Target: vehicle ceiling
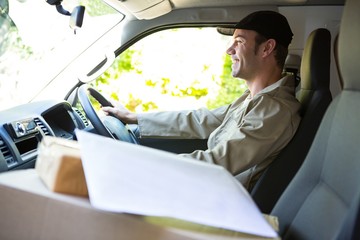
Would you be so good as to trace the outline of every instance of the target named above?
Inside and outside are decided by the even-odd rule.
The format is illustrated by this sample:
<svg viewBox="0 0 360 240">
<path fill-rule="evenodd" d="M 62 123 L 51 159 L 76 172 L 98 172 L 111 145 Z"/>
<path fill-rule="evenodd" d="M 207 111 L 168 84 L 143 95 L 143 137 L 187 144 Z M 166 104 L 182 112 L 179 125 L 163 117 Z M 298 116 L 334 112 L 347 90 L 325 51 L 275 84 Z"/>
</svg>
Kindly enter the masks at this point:
<svg viewBox="0 0 360 240">
<path fill-rule="evenodd" d="M 145 1 L 141 0 L 104 0 L 114 7 L 118 9 L 123 12 L 125 7 L 128 14 L 130 14 L 139 19 L 151 19 L 165 14 L 171 11 L 176 10 L 187 8 L 199 8 L 203 7 L 246 6 L 293 6 L 298 5 L 302 6 L 317 5 L 344 5 L 345 0 L 149 0 Z"/>
<path fill-rule="evenodd" d="M 340 4 L 344 4 L 344 0 L 170 0 L 173 4 L 174 8 L 186 8 L 191 7 L 214 6 L 223 6 L 228 5 L 226 6 L 233 5 L 298 5 L 296 4 L 303 5 L 317 5 Z"/>
</svg>

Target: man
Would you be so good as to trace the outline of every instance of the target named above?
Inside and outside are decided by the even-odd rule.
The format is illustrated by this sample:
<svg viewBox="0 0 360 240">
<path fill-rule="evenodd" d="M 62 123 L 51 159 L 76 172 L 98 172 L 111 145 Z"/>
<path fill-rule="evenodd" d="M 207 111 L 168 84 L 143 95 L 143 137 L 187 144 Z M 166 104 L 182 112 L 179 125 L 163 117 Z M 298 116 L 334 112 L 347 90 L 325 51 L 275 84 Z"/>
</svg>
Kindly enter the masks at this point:
<svg viewBox="0 0 360 240">
<path fill-rule="evenodd" d="M 208 138 L 208 150 L 197 150 L 188 154 L 180 154 L 183 156 L 221 165 L 238 178 L 245 188 L 250 190 L 265 169 L 292 138 L 297 129 L 300 119 L 298 112 L 300 104 L 295 97 L 295 84 L 292 76 L 283 76 L 283 68 L 293 34 L 285 17 L 278 13 L 270 11 L 260 11 L 251 14 L 235 25 L 234 29 L 223 29 L 218 31 L 231 31 L 233 36 L 232 45 L 225 51 L 232 57 L 232 75 L 245 80 L 248 87 L 247 91 L 238 99 L 231 104 L 214 110 L 201 109 L 190 111 L 177 111 L 137 114 L 130 112 L 121 106 L 112 107 L 103 107 L 103 111 L 107 114 L 111 113 L 125 122 L 138 124 L 141 137 L 184 138 Z"/>
</svg>

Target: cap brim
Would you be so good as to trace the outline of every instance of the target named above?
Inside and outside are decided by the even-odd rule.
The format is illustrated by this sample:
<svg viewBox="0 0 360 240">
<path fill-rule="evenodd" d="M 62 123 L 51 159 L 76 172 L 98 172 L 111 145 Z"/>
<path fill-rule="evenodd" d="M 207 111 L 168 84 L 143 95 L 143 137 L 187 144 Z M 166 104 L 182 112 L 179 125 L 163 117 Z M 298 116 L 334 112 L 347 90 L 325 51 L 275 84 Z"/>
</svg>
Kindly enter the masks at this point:
<svg viewBox="0 0 360 240">
<path fill-rule="evenodd" d="M 233 36 L 233 34 L 235 30 L 235 28 L 229 28 L 219 27 L 218 26 L 217 31 L 221 34 L 229 36 Z"/>
</svg>

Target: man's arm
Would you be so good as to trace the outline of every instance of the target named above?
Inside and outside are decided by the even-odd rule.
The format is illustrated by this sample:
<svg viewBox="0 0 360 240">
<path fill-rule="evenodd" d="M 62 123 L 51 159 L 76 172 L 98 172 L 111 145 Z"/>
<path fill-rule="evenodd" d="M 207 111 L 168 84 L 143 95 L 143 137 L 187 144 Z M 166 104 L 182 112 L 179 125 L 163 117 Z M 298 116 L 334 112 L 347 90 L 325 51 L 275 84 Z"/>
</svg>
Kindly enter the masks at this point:
<svg viewBox="0 0 360 240">
<path fill-rule="evenodd" d="M 230 105 L 221 107 L 211 111 L 205 108 L 189 111 L 169 111 L 137 114 L 129 111 L 119 103 L 113 103 L 114 107 L 102 107 L 102 109 L 106 115 L 111 114 L 126 123 L 139 125 L 140 135 L 142 137 L 176 138 L 187 138 L 206 139 L 213 130 L 220 125 Z"/>
<path fill-rule="evenodd" d="M 242 119 L 230 119 L 223 128 L 218 129 L 219 132 L 215 132 L 213 137 L 217 141 L 207 150 L 197 150 L 189 154 L 180 154 L 183 156 L 221 165 L 234 175 L 238 174 L 264 161 L 270 156 L 279 151 L 291 140 L 297 129 L 300 119 L 297 113 L 298 105 L 295 105 L 293 109 L 289 106 L 267 97 L 262 97 L 248 113 Z"/>
<path fill-rule="evenodd" d="M 211 111 L 205 108 L 191 111 L 170 111 L 138 114 L 138 121 L 141 137 L 151 137 L 189 139 L 205 139 L 209 137 L 210 133 L 220 125 L 228 109 L 228 106 L 224 106 Z"/>
</svg>

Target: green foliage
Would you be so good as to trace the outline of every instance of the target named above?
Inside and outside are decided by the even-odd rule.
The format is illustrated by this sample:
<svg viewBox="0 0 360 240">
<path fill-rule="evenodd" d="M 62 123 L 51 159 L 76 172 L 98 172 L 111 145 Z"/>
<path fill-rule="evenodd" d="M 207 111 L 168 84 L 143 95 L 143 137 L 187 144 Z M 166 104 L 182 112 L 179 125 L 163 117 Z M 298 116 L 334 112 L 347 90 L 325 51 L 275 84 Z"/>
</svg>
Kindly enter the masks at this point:
<svg viewBox="0 0 360 240">
<path fill-rule="evenodd" d="M 128 49 L 119 57 L 115 59 L 115 60 L 111 67 L 104 72 L 99 78 L 97 78 L 94 84 L 97 87 L 101 85 L 101 84 L 105 84 L 109 85 L 111 80 L 117 79 L 120 78 L 121 74 L 127 72 L 129 72 L 135 70 L 134 65 L 135 67 L 137 63 L 132 59 L 136 59 L 136 55 L 140 53 L 135 50 L 129 49 Z"/>
<path fill-rule="evenodd" d="M 149 87 L 153 87 L 153 89 L 156 85 L 157 87 L 157 82 L 150 79 L 149 79 L 145 81 L 145 85 Z"/>
<path fill-rule="evenodd" d="M 131 111 L 135 112 L 137 107 L 141 104 L 142 104 L 142 100 L 138 98 L 136 98 L 131 94 L 129 94 L 129 100 L 127 104 L 124 106 Z"/>
<path fill-rule="evenodd" d="M 161 88 L 161 94 L 168 94 L 170 90 L 168 88 L 169 82 L 170 84 L 170 79 L 168 78 L 162 78 L 161 81 L 161 86 L 160 84 Z"/>
<path fill-rule="evenodd" d="M 104 4 L 102 0 L 81 0 L 80 3 L 82 5 L 86 6 L 86 7 L 85 11 L 91 16 L 100 16 L 109 14 L 113 14 L 115 11 L 114 9 L 110 7 L 106 4 Z"/>
<path fill-rule="evenodd" d="M 215 99 L 207 101 L 207 106 L 209 109 L 213 109 L 231 103 L 243 94 L 247 87 L 244 81 L 240 79 L 234 78 L 232 77 L 231 68 L 232 62 L 230 57 L 226 54 L 224 56 L 223 74 L 220 78 L 219 88 L 218 94 Z"/>
<path fill-rule="evenodd" d="M 139 98 L 134 97 L 132 94 L 129 94 L 128 102 L 125 105 L 125 107 L 131 111 L 136 112 L 136 109 L 140 106 L 142 107 L 142 111 L 145 112 L 156 109 L 158 108 L 156 103 L 151 101 L 147 102 L 143 102 L 143 100 Z"/>
<path fill-rule="evenodd" d="M 89 97 L 90 101 L 94 109 L 97 111 L 101 109 L 101 105 L 94 97 L 90 96 Z"/>
<path fill-rule="evenodd" d="M 147 111 L 158 109 L 158 107 L 156 103 L 152 101 L 148 102 L 142 104 L 142 108 L 143 112 L 149 112 Z"/>
<path fill-rule="evenodd" d="M 202 97 L 207 96 L 208 92 L 208 88 L 198 88 L 196 87 L 197 83 L 197 81 L 194 81 L 191 85 L 185 88 L 181 89 L 177 87 L 176 88 L 174 92 L 173 90 L 171 94 L 172 96 L 181 97 L 193 97 L 198 100 L 199 99 Z"/>
<path fill-rule="evenodd" d="M 208 83 L 216 83 L 218 90 L 213 99 L 207 100 L 201 102 L 206 102 L 206 107 L 213 109 L 223 105 L 229 104 L 239 97 L 246 90 L 246 85 L 244 81 L 231 77 L 231 67 L 232 63 L 230 57 L 225 53 L 223 57 L 223 65 L 222 72 L 218 73 L 212 72 L 214 67 L 205 63 L 199 70 L 201 74 L 197 76 L 194 76 L 194 80 L 187 81 L 187 83 L 178 83 L 179 77 L 170 73 L 165 71 L 163 76 L 148 74 L 148 70 L 142 62 L 144 46 L 140 44 L 132 46 L 117 57 L 114 63 L 102 76 L 97 79 L 95 85 L 99 86 L 103 84 L 107 85 L 111 83 L 112 86 L 118 84 L 119 87 L 113 87 L 110 89 L 111 93 L 105 95 L 110 95 L 113 100 L 120 100 L 118 94 L 124 94 L 124 90 L 137 90 L 136 88 L 144 89 L 146 96 L 143 92 L 137 95 L 132 92 L 125 94 L 128 96 L 126 100 L 122 99 L 122 103 L 131 111 L 141 110 L 145 112 L 159 108 L 160 100 L 153 100 L 153 98 L 149 98 L 150 94 L 168 96 L 174 98 L 193 98 L 195 102 L 209 96 L 210 91 Z M 178 32 L 178 29 L 169 30 L 170 34 Z M 195 79 L 201 78 L 202 73 L 207 79 Z M 212 86 L 211 92 L 213 97 L 214 86 Z M 125 82 L 133 81 L 129 84 L 124 84 Z M 163 98 L 158 98 L 154 96 L 155 99 L 165 99 Z M 127 88 L 131 87 L 133 89 L 123 89 Z M 157 57 L 162 56 L 160 53 Z"/>
<path fill-rule="evenodd" d="M 31 47 L 24 44 L 21 37 L 15 24 L 12 20 L 7 13 L 9 12 L 9 8 L 8 1 L 0 1 L 0 31 L 2 34 L 0 37 L 0 57 L 7 52 L 9 57 L 10 52 L 13 58 L 15 55 L 18 61 L 26 60 L 31 57 L 34 53 Z M 6 71 L 6 64 L 3 64 L 3 71 Z"/>
<path fill-rule="evenodd" d="M 118 95 L 113 92 L 112 94 L 111 92 L 111 98 L 116 101 L 119 101 Z"/>
<path fill-rule="evenodd" d="M 0 0 L 0 15 L 3 17 L 2 15 L 7 15 L 9 12 L 9 4 L 8 0 Z"/>
<path fill-rule="evenodd" d="M 128 72 L 132 70 L 134 70 L 134 65 L 136 65 L 135 61 L 134 63 L 133 60 L 135 57 L 136 59 L 136 55 L 139 54 L 137 51 L 130 48 L 131 49 L 126 50 L 122 55 L 121 53 L 121 58 L 118 58 L 117 63 L 118 70 L 121 72 Z"/>
</svg>

